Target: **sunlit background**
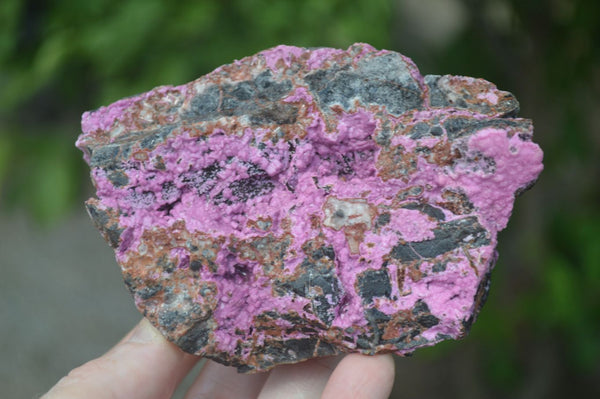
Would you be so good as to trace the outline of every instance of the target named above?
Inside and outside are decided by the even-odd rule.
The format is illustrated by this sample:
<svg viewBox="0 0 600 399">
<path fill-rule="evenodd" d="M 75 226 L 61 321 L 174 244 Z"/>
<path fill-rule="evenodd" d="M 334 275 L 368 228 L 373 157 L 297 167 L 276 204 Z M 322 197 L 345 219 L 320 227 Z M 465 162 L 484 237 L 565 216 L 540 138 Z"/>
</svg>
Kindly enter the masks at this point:
<svg viewBox="0 0 600 399">
<path fill-rule="evenodd" d="M 0 388 L 3 398 L 32 398 L 40 395 L 68 370 L 104 352 L 139 320 L 111 252 L 86 216 L 82 202 L 93 194 L 86 165 L 74 145 L 82 112 L 164 84 L 181 84 L 202 76 L 218 66 L 282 43 L 300 46 L 345 48 L 357 41 L 403 53 L 415 61 L 423 74 L 457 74 L 484 78 L 515 94 L 521 103 L 521 116 L 534 120 L 536 142 L 545 150 L 545 169 L 535 187 L 518 199 L 509 227 L 500 234 L 500 259 L 494 272 L 490 297 L 468 338 L 417 351 L 412 358 L 397 358 L 397 378 L 392 398 L 539 398 L 600 397 L 600 3 L 596 0 L 270 0 L 58 0 L 54 1 L 0 0 Z"/>
</svg>

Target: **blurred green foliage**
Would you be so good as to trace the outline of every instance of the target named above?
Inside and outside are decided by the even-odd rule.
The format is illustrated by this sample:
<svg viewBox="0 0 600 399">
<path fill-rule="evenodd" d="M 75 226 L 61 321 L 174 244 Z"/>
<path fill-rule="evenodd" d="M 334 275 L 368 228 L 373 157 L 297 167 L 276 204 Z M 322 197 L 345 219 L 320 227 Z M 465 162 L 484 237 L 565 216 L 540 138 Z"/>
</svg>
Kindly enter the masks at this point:
<svg viewBox="0 0 600 399">
<path fill-rule="evenodd" d="M 73 144 L 79 132 L 80 113 L 162 84 L 180 84 L 196 78 L 218 66 L 282 43 L 304 46 L 330 46 L 344 48 L 356 41 L 368 42 L 377 47 L 400 51 L 414 59 L 424 73 L 447 73 L 483 77 L 518 95 L 524 116 L 535 120 L 536 139 L 545 151 L 545 170 L 535 188 L 519 199 L 508 230 L 500 235 L 500 261 L 495 272 L 490 299 L 469 337 L 480 345 L 482 366 L 491 385 L 504 395 L 515 396 L 536 370 L 539 352 L 551 357 L 562 369 L 549 382 L 556 397 L 598 392 L 600 345 L 600 146 L 600 2 L 594 0 L 456 0 L 448 2 L 462 10 L 461 27 L 436 45 L 424 39 L 423 32 L 437 29 L 435 25 L 411 19 L 415 1 L 367 0 L 187 0 L 175 2 L 164 0 L 57 0 L 50 2 L 3 0 L 0 4 L 0 209 L 24 208 L 43 224 L 56 222 L 73 210 L 90 190 L 86 167 Z M 460 350 L 460 344 L 445 344 L 422 352 L 424 356 L 443 356 L 449 351 Z"/>
</svg>

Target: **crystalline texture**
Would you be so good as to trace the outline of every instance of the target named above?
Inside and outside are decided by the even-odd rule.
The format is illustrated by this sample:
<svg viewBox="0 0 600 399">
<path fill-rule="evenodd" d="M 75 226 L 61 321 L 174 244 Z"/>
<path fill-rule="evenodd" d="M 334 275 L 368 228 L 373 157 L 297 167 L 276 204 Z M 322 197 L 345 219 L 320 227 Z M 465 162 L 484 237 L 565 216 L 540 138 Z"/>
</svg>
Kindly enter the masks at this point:
<svg viewBox="0 0 600 399">
<path fill-rule="evenodd" d="M 249 372 L 269 369 L 276 365 L 345 352 L 405 354 L 449 338 L 464 337 L 487 295 L 490 273 L 496 257 L 497 232 L 507 225 L 515 195 L 532 186 L 542 168 L 542 151 L 532 141 L 532 122 L 515 117 L 519 106 L 513 95 L 484 80 L 457 76 L 422 76 L 411 60 L 397 53 L 357 43 L 345 51 L 326 48 L 310 50 L 282 45 L 222 67 L 197 80 L 178 87 L 164 86 L 83 115 L 83 132 L 77 143 L 90 167 L 98 197 L 87 201 L 88 212 L 114 251 L 137 307 L 167 338 L 185 350 Z"/>
</svg>

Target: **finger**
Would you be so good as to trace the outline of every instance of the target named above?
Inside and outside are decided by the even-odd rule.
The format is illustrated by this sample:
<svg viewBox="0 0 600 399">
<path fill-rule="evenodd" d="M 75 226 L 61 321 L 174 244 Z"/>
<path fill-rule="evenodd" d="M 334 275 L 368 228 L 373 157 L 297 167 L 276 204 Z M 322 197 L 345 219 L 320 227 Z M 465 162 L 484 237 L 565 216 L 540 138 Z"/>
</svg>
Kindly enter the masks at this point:
<svg viewBox="0 0 600 399">
<path fill-rule="evenodd" d="M 145 318 L 129 334 L 106 354 L 75 369 L 62 379 L 45 395 L 42 399 L 73 399 L 78 398 L 101 399 L 108 398 L 115 399 L 136 397 L 154 399 L 170 398 L 174 390 L 181 380 L 200 358 L 184 353 L 174 345 L 165 340 L 162 336 Z"/>
<path fill-rule="evenodd" d="M 357 354 L 350 354 L 343 359 L 333 373 L 325 389 L 321 398 L 326 399 L 351 398 L 356 399 L 387 399 L 391 392 L 393 385 L 395 374 L 393 357 L 389 355 L 366 356 Z"/>
<path fill-rule="evenodd" d="M 297 399 L 319 398 L 329 378 L 336 366 L 340 361 L 341 357 L 330 357 L 328 358 L 313 359 L 301 363 L 290 365 L 283 365 L 273 369 L 262 390 L 258 398 L 261 399 L 278 399 L 282 398 Z"/>
<path fill-rule="evenodd" d="M 239 374 L 236 368 L 222 365 L 212 361 L 208 361 L 202 369 L 185 396 L 185 399 L 213 399 L 226 398 L 253 399 L 257 397 L 265 382 L 269 374 L 265 372 L 256 374 Z"/>
</svg>

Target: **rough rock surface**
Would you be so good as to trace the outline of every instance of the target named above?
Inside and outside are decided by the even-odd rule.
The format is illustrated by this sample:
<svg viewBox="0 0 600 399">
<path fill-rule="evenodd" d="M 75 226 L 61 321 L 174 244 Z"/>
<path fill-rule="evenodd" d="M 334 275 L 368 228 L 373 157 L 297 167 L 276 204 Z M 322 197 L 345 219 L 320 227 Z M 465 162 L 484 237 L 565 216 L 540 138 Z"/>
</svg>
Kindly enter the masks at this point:
<svg viewBox="0 0 600 399">
<path fill-rule="evenodd" d="M 83 115 L 83 132 L 77 143 L 89 163 L 98 198 L 87 201 L 87 210 L 104 237 L 113 248 L 137 307 L 165 336 L 185 350 L 249 372 L 265 370 L 277 365 L 345 352 L 405 354 L 446 339 L 464 337 L 487 295 L 490 273 L 496 257 L 497 232 L 507 225 L 515 195 L 532 186 L 542 168 L 542 151 L 532 140 L 532 122 L 517 118 L 518 104 L 513 95 L 484 80 L 458 76 L 422 76 L 409 58 L 397 53 L 357 43 L 346 50 L 279 46 L 221 67 L 196 81 L 177 87 L 164 86 Z"/>
</svg>

